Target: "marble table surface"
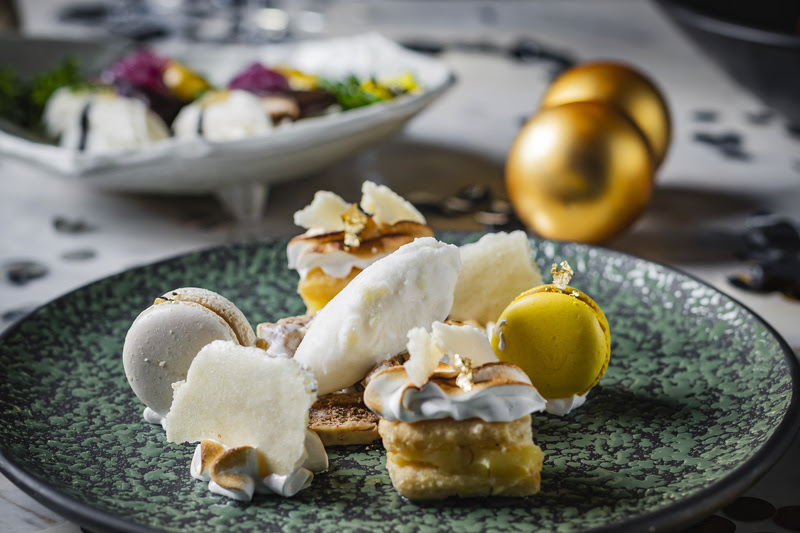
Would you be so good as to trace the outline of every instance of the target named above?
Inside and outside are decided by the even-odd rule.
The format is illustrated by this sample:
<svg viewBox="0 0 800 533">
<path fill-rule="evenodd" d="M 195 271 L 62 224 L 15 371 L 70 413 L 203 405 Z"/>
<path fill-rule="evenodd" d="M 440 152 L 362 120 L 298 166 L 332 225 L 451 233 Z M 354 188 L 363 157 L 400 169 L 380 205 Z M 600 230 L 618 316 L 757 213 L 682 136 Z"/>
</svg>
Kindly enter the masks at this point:
<svg viewBox="0 0 800 533">
<path fill-rule="evenodd" d="M 364 178 L 382 182 L 407 196 L 423 190 L 443 199 L 469 184 L 484 184 L 503 197 L 503 166 L 509 147 L 525 118 L 533 114 L 551 78 L 551 65 L 544 61 L 523 63 L 507 57 L 509 45 L 527 37 L 582 61 L 606 57 L 626 61 L 645 70 L 665 91 L 674 119 L 674 136 L 669 156 L 657 175 L 657 190 L 647 211 L 628 232 L 605 245 L 682 269 L 744 303 L 773 326 L 795 351 L 800 353 L 800 302 L 776 293 L 753 293 L 733 286 L 728 278 L 748 271 L 749 266 L 735 255 L 749 215 L 764 209 L 800 223 L 800 138 L 790 132 L 779 116 L 766 113 L 763 105 L 741 90 L 692 47 L 652 3 L 633 0 L 569 0 L 557 2 L 327 2 L 325 33 L 336 36 L 374 30 L 403 42 L 434 42 L 444 46 L 439 57 L 451 66 L 459 79 L 456 86 L 391 140 L 345 160 L 321 173 L 272 187 L 262 220 L 245 228 L 211 196 L 162 197 L 102 192 L 60 179 L 12 160 L 0 159 L 0 330 L 57 296 L 107 275 L 174 255 L 239 240 L 293 234 L 292 213 L 306 204 L 317 189 L 331 189 L 346 197 L 356 197 Z M 45 508 L 0 475 L 0 532 L 77 532 L 80 528 Z M 800 441 L 796 438 L 785 457 L 745 495 L 765 500 L 778 509 L 800 507 Z M 101 30 L 64 26 L 49 11 L 21 8 L 27 36 L 102 37 Z M 713 146 L 695 141 L 698 133 L 741 135 L 743 157 L 729 157 Z M 45 275 L 23 282 L 9 276 L 9 266 L 26 260 L 42 268 Z M 790 531 L 772 519 L 736 523 L 736 531 Z M 480 229 L 474 219 L 441 218 L 430 221 L 438 229 Z M 715 517 L 727 524 L 732 520 L 719 510 Z"/>
</svg>

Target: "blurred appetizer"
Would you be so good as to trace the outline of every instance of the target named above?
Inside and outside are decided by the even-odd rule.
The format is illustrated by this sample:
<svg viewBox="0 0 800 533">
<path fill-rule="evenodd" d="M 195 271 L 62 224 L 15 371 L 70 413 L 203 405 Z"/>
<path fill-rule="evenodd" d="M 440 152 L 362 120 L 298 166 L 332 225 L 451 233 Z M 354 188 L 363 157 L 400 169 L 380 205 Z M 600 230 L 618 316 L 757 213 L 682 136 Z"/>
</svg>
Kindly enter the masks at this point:
<svg viewBox="0 0 800 533">
<path fill-rule="evenodd" d="M 334 193 L 327 191 L 318 191 L 309 205 L 294 214 L 295 224 L 306 229 L 304 233 L 292 239 L 287 246 L 289 268 L 297 270 L 300 276 L 298 291 L 306 305 L 308 313 L 313 314 L 323 307 L 366 267 L 419 237 L 431 237 L 433 233 L 422 214 L 411 204 L 385 186 L 366 181 L 362 184 L 362 196 L 360 204 L 350 204 Z"/>
<path fill-rule="evenodd" d="M 347 110 L 393 99 L 403 94 L 419 92 L 421 88 L 411 72 L 383 81 L 348 77 L 343 80 L 330 80 L 283 65 L 274 68 L 258 63 L 250 64 L 224 85 L 215 86 L 200 72 L 187 64 L 146 49 L 141 49 L 114 62 L 96 79 L 85 79 L 73 59 L 27 83 L 8 68 L 0 68 L 0 119 L 21 134 L 39 139 L 39 129 L 48 141 L 57 140 L 66 148 L 94 153 L 111 153 L 138 149 L 172 136 L 225 141 L 269 135 L 276 126 L 308 118 Z"/>
<path fill-rule="evenodd" d="M 106 89 L 74 89 L 70 87 L 63 87 L 54 92 L 45 106 L 43 119 L 47 133 L 54 138 L 58 138 L 61 146 L 74 150 L 92 153 L 108 153 L 132 150 L 170 137 L 169 129 L 162 119 L 142 101 L 138 99 L 125 97 Z"/>
<path fill-rule="evenodd" d="M 176 138 L 192 138 L 201 137 L 214 141 L 228 141 L 267 134 L 273 127 L 272 121 L 262 107 L 258 97 L 246 91 L 241 90 L 213 91 L 206 93 L 203 97 L 182 109 L 174 120 L 173 127 Z"/>
</svg>

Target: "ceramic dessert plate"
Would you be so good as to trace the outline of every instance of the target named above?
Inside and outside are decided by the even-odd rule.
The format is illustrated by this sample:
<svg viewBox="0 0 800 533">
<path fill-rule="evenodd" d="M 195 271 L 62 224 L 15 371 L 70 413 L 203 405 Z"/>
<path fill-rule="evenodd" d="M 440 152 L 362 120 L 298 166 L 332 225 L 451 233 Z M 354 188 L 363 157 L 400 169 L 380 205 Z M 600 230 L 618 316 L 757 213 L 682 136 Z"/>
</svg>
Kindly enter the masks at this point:
<svg viewBox="0 0 800 533">
<path fill-rule="evenodd" d="M 121 360 L 122 341 L 133 319 L 159 295 L 176 287 L 195 285 L 219 292 L 241 308 L 253 324 L 303 312 L 303 305 L 296 293 L 296 274 L 286 268 L 285 239 L 204 251 L 137 268 L 88 285 L 38 309 L 2 336 L 0 353 L 0 471 L 40 501 L 92 531 L 172 531 L 419 530 L 475 531 L 496 530 L 663 530 L 687 525 L 736 497 L 770 467 L 785 450 L 800 421 L 797 392 L 798 365 L 785 342 L 757 316 L 724 294 L 680 272 L 634 257 L 589 246 L 532 240 L 537 262 L 545 273 L 553 261 L 568 260 L 577 273 L 571 284 L 589 294 L 604 310 L 612 331 L 612 357 L 607 373 L 582 408 L 562 418 L 543 414 L 534 415 L 534 438 L 546 453 L 540 494 L 522 499 L 491 498 L 416 504 L 399 497 L 387 476 L 383 446 L 330 448 L 331 471 L 317 476 L 311 487 L 291 499 L 258 495 L 248 505 L 211 494 L 204 483 L 190 478 L 189 464 L 195 446 L 167 444 L 162 429 L 142 421 L 142 406 L 127 385 Z M 458 243 L 477 239 L 479 235 L 447 234 L 440 238 Z"/>
</svg>

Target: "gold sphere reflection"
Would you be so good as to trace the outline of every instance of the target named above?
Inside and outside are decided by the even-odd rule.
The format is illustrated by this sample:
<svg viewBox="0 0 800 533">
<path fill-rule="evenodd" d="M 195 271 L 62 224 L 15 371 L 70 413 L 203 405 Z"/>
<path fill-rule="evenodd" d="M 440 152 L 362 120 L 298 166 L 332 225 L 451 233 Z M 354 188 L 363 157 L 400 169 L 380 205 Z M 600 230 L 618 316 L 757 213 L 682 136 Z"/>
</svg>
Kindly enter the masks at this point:
<svg viewBox="0 0 800 533">
<path fill-rule="evenodd" d="M 628 118 L 609 105 L 592 102 L 576 102 L 542 110 L 524 126 L 513 143 L 506 165 L 506 185 L 510 199 L 520 219 L 540 235 L 546 238 L 594 243 L 605 241 L 629 226 L 647 206 L 651 197 L 653 166 L 649 148 L 640 131 Z"/>
<path fill-rule="evenodd" d="M 671 137 L 671 122 L 669 110 L 665 98 L 653 82 L 640 72 L 632 67 L 613 62 L 593 62 L 579 65 L 564 72 L 551 84 L 542 100 L 541 107 L 547 108 L 578 101 L 595 101 L 611 103 L 630 118 L 643 132 L 650 146 L 654 160 L 654 168 L 658 168 L 666 157 Z"/>
</svg>

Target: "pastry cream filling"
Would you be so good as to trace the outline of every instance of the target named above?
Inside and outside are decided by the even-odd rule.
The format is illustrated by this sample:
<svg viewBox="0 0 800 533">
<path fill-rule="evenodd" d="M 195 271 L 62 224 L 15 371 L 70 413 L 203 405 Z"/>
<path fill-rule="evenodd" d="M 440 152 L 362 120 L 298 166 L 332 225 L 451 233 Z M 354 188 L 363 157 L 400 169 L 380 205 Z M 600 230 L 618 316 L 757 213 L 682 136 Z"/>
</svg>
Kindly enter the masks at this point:
<svg viewBox="0 0 800 533">
<path fill-rule="evenodd" d="M 387 460 L 399 466 L 428 467 L 436 468 L 451 474 L 481 476 L 497 478 L 518 478 L 533 470 L 539 472 L 544 455 L 540 448 L 532 444 L 521 448 L 511 449 L 502 447 L 492 448 L 484 448 L 476 450 L 462 446 L 450 446 L 434 450 L 427 449 L 423 450 L 411 448 L 395 451 L 387 452 Z"/>
</svg>

